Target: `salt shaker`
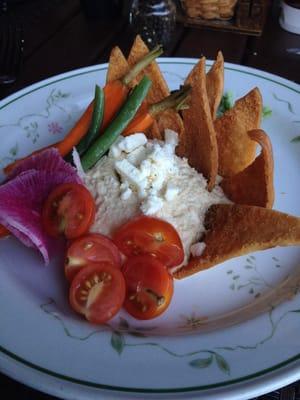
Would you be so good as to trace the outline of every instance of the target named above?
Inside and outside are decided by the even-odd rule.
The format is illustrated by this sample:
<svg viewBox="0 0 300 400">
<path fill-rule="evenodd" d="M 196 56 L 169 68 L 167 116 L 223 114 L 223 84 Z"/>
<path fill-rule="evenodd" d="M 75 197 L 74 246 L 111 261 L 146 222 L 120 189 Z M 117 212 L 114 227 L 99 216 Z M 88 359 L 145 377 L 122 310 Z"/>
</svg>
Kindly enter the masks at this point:
<svg viewBox="0 0 300 400">
<path fill-rule="evenodd" d="M 162 44 L 166 49 L 171 39 L 175 27 L 176 21 L 176 6 L 172 0 L 134 0 L 131 7 L 130 14 L 130 23 L 135 33 L 140 34 L 150 49 L 154 47 L 158 44 Z"/>
</svg>

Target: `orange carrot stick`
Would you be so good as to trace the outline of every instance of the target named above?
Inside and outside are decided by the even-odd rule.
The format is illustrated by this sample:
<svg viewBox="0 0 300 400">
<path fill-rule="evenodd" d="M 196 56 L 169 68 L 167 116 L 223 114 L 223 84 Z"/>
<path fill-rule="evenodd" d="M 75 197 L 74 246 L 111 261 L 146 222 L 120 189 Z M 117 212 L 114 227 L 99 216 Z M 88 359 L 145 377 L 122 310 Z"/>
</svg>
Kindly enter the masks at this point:
<svg viewBox="0 0 300 400">
<path fill-rule="evenodd" d="M 129 92 L 129 87 L 123 84 L 123 81 L 117 80 L 107 83 L 103 89 L 104 95 L 104 112 L 102 124 L 100 130 L 102 133 L 108 125 L 112 120 L 122 105 L 124 103 Z"/>
<path fill-rule="evenodd" d="M 75 125 L 69 132 L 63 140 L 57 143 L 54 147 L 56 147 L 62 156 L 67 155 L 71 151 L 73 147 L 77 145 L 82 138 L 87 132 L 91 123 L 92 116 L 94 107 L 94 102 L 92 101 L 87 108 Z"/>
<path fill-rule="evenodd" d="M 144 101 L 134 118 L 129 124 L 122 134 L 123 136 L 127 136 L 137 132 L 145 132 L 153 123 L 155 118 L 149 111 L 149 106 Z"/>
<path fill-rule="evenodd" d="M 76 146 L 81 139 L 86 133 L 90 125 L 93 111 L 93 102 L 91 102 L 88 107 L 72 129 L 69 132 L 63 140 L 59 142 L 55 143 L 31 153 L 30 155 L 20 159 L 6 166 L 4 169 L 5 174 L 9 175 L 16 166 L 26 159 L 43 151 L 47 149 L 52 147 L 58 150 L 62 157 L 66 156 L 72 149 L 75 145 Z"/>
</svg>

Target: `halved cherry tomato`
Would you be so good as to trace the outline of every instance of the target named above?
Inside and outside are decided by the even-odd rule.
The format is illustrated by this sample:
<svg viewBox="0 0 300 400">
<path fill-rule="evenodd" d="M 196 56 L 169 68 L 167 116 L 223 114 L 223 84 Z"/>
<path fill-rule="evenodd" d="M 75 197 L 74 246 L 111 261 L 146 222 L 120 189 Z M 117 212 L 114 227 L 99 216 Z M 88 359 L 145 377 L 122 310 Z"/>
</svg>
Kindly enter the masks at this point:
<svg viewBox="0 0 300 400">
<path fill-rule="evenodd" d="M 100 234 L 88 234 L 73 241 L 67 250 L 65 260 L 65 277 L 71 282 L 76 274 L 86 265 L 92 262 L 107 262 L 118 268 L 121 268 L 121 255 L 115 244 L 108 238 Z"/>
<path fill-rule="evenodd" d="M 94 220 L 95 214 L 95 203 L 93 198 L 89 191 L 82 185 L 74 183 L 66 183 L 56 187 L 49 195 L 43 207 L 42 214 L 42 220 L 45 231 L 51 236 L 57 237 L 62 234 L 63 234 L 70 239 L 76 238 L 86 233 Z"/>
<path fill-rule="evenodd" d="M 168 267 L 176 266 L 182 263 L 184 258 L 184 252 L 181 240 L 177 232 L 173 226 L 167 222 L 156 218 L 142 216 L 136 218 L 121 226 L 114 234 L 113 239 L 120 251 L 129 257 L 133 255 L 144 254 L 151 254 L 157 257 L 162 263 Z"/>
<path fill-rule="evenodd" d="M 127 312 L 134 317 L 141 320 L 147 320 L 158 316 L 164 312 L 169 305 L 173 294 L 173 279 L 164 265 L 157 259 L 149 255 L 140 255 L 129 258 L 122 269 L 126 284 L 126 296 L 124 306 Z"/>
<path fill-rule="evenodd" d="M 93 263 L 87 266 L 77 273 L 71 284 L 69 295 L 69 300 L 72 307 L 75 311 L 85 316 L 87 320 L 93 323 L 100 324 L 104 323 L 111 319 L 120 309 L 124 301 L 126 288 L 124 278 L 120 270 L 107 263 Z"/>
</svg>

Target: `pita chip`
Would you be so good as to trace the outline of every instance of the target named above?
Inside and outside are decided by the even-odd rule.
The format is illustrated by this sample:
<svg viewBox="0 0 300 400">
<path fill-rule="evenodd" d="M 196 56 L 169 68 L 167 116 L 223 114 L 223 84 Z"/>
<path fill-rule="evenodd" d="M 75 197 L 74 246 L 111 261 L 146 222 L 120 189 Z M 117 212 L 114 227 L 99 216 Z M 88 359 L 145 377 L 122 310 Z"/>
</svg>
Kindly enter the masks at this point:
<svg viewBox="0 0 300 400">
<path fill-rule="evenodd" d="M 217 55 L 217 59 L 212 66 L 206 76 L 206 86 L 207 92 L 211 113 L 213 120 L 216 118 L 218 108 L 220 104 L 222 97 L 224 89 L 224 60 L 223 55 L 220 50 Z"/>
<path fill-rule="evenodd" d="M 224 113 L 221 117 L 216 119 L 214 123 L 217 137 L 219 161 L 219 174 L 224 177 L 232 176 L 243 170 L 254 161 L 256 150 L 256 142 L 252 140 L 248 135 L 249 130 L 259 129 L 261 120 L 262 110 L 262 98 L 258 88 L 253 88 L 248 94 L 236 101 L 235 105 L 229 110 Z"/>
<path fill-rule="evenodd" d="M 210 110 L 206 88 L 205 59 L 203 56 L 192 70 L 184 83 L 191 86 L 191 92 L 188 104 L 189 108 L 182 111 L 185 131 L 185 156 L 189 159 L 189 164 L 206 177 L 208 181 L 208 190 L 212 190 L 214 186 L 218 169 L 218 152 L 216 135 Z"/>
<path fill-rule="evenodd" d="M 174 275 L 176 278 L 180 279 L 214 266 L 229 259 L 247 254 L 252 252 L 266 249 L 277 246 L 288 246 L 300 244 L 300 218 L 267 208 L 246 205 L 226 204 L 218 204 L 210 207 L 206 215 L 205 224 L 207 231 L 203 239 L 206 246 L 201 256 L 197 257 L 191 258 L 188 264 L 179 269 Z"/>
<path fill-rule="evenodd" d="M 248 133 L 249 137 L 261 146 L 261 152 L 252 163 L 242 171 L 235 175 L 223 179 L 220 185 L 228 198 L 235 203 L 240 204 L 245 204 L 269 208 L 272 208 L 274 201 L 274 189 L 273 182 L 274 168 L 272 146 L 269 138 L 263 130 L 254 130 L 249 132 Z"/>
</svg>

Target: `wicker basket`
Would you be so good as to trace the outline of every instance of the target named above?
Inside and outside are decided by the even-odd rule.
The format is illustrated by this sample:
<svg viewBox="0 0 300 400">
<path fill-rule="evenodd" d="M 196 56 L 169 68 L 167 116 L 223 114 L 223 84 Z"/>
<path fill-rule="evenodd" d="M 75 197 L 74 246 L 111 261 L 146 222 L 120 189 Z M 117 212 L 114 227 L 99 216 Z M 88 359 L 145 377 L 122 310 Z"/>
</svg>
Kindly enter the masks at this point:
<svg viewBox="0 0 300 400">
<path fill-rule="evenodd" d="M 181 0 L 182 7 L 187 15 L 192 18 L 198 18 L 200 17 L 204 19 L 218 19 L 227 20 L 231 18 L 234 14 L 234 10 L 237 0 Z"/>
</svg>

